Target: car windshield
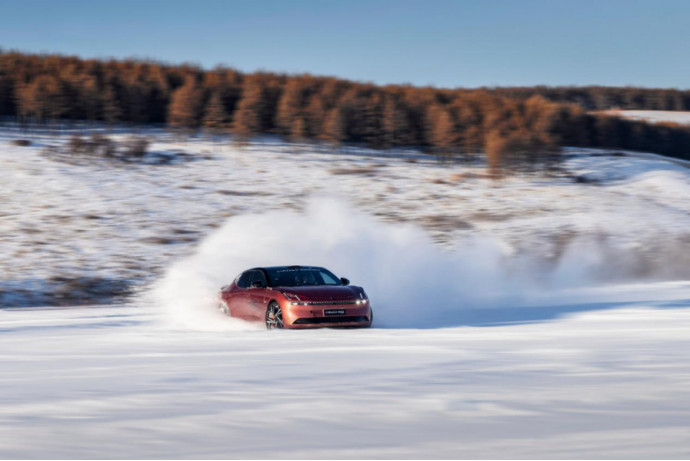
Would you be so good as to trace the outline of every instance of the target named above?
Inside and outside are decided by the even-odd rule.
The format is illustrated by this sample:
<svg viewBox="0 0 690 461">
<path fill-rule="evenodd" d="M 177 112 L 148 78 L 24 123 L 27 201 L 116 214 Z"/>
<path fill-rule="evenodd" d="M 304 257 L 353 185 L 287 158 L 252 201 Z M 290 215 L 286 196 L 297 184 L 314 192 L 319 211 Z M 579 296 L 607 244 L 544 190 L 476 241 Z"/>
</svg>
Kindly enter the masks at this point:
<svg viewBox="0 0 690 461">
<path fill-rule="evenodd" d="M 325 269 L 316 267 L 274 267 L 266 269 L 271 286 L 278 287 L 316 286 L 323 285 L 342 285 L 341 281 L 333 274 L 329 271 Z"/>
</svg>

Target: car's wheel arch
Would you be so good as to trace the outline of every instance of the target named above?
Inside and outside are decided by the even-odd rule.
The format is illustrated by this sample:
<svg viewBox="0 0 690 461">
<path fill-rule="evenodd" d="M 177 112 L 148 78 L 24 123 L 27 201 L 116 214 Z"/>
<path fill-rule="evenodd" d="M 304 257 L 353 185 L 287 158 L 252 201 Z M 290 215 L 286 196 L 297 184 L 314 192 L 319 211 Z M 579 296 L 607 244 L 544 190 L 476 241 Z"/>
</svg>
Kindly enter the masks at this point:
<svg viewBox="0 0 690 461">
<path fill-rule="evenodd" d="M 269 311 L 274 304 L 277 307 L 279 312 L 281 312 L 281 322 L 282 326 L 279 328 L 285 328 L 282 318 L 283 307 L 279 301 L 275 300 L 272 300 L 267 303 L 265 312 L 264 316 L 267 328 L 268 328 L 268 321 Z"/>
<path fill-rule="evenodd" d="M 284 311 L 283 307 L 284 307 L 280 300 L 276 299 L 269 299 L 269 300 L 266 304 L 266 310 L 274 303 L 280 307 L 282 311 L 283 309 Z"/>
</svg>

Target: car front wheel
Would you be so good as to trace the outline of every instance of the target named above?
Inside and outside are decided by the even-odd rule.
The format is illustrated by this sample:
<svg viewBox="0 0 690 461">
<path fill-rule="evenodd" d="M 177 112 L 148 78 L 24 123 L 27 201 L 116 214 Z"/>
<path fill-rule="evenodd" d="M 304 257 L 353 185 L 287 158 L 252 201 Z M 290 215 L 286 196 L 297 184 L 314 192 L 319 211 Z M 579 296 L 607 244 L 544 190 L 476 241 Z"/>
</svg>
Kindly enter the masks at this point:
<svg viewBox="0 0 690 461">
<path fill-rule="evenodd" d="M 276 302 L 272 302 L 267 306 L 265 321 L 267 330 L 276 329 L 283 329 L 284 327 L 283 319 L 282 315 L 282 311 L 280 307 Z"/>
</svg>

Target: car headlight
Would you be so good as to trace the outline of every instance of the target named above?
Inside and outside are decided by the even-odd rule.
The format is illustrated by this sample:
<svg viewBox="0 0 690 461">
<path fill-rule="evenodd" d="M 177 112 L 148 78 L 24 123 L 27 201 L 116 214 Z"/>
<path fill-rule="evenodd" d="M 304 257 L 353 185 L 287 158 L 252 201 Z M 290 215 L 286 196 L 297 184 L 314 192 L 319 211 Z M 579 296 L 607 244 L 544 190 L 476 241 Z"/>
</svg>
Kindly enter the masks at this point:
<svg viewBox="0 0 690 461">
<path fill-rule="evenodd" d="M 357 301 L 356 299 L 356 304 L 359 305 L 363 305 L 368 303 L 368 299 L 358 299 Z"/>
<path fill-rule="evenodd" d="M 296 295 L 291 293 L 283 292 L 281 290 L 281 293 L 288 301 L 295 300 L 299 301 L 300 300 L 299 296 Z M 292 304 L 294 303 L 289 303 Z"/>
</svg>

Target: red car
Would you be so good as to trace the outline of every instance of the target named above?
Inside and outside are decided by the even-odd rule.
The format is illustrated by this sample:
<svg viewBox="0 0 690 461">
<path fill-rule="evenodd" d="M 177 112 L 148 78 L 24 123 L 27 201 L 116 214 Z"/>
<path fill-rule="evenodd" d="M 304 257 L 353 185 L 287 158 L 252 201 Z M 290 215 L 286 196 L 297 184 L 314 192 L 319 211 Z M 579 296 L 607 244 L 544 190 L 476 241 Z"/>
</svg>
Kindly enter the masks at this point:
<svg viewBox="0 0 690 461">
<path fill-rule="evenodd" d="M 227 315 L 251 321 L 260 321 L 265 322 L 267 329 L 321 327 L 371 327 L 373 316 L 368 298 L 362 287 L 349 286 L 349 280 L 337 277 L 325 268 L 308 266 L 274 266 L 247 270 L 238 276 L 232 283 L 221 288 L 219 295 L 219 308 Z"/>
</svg>

